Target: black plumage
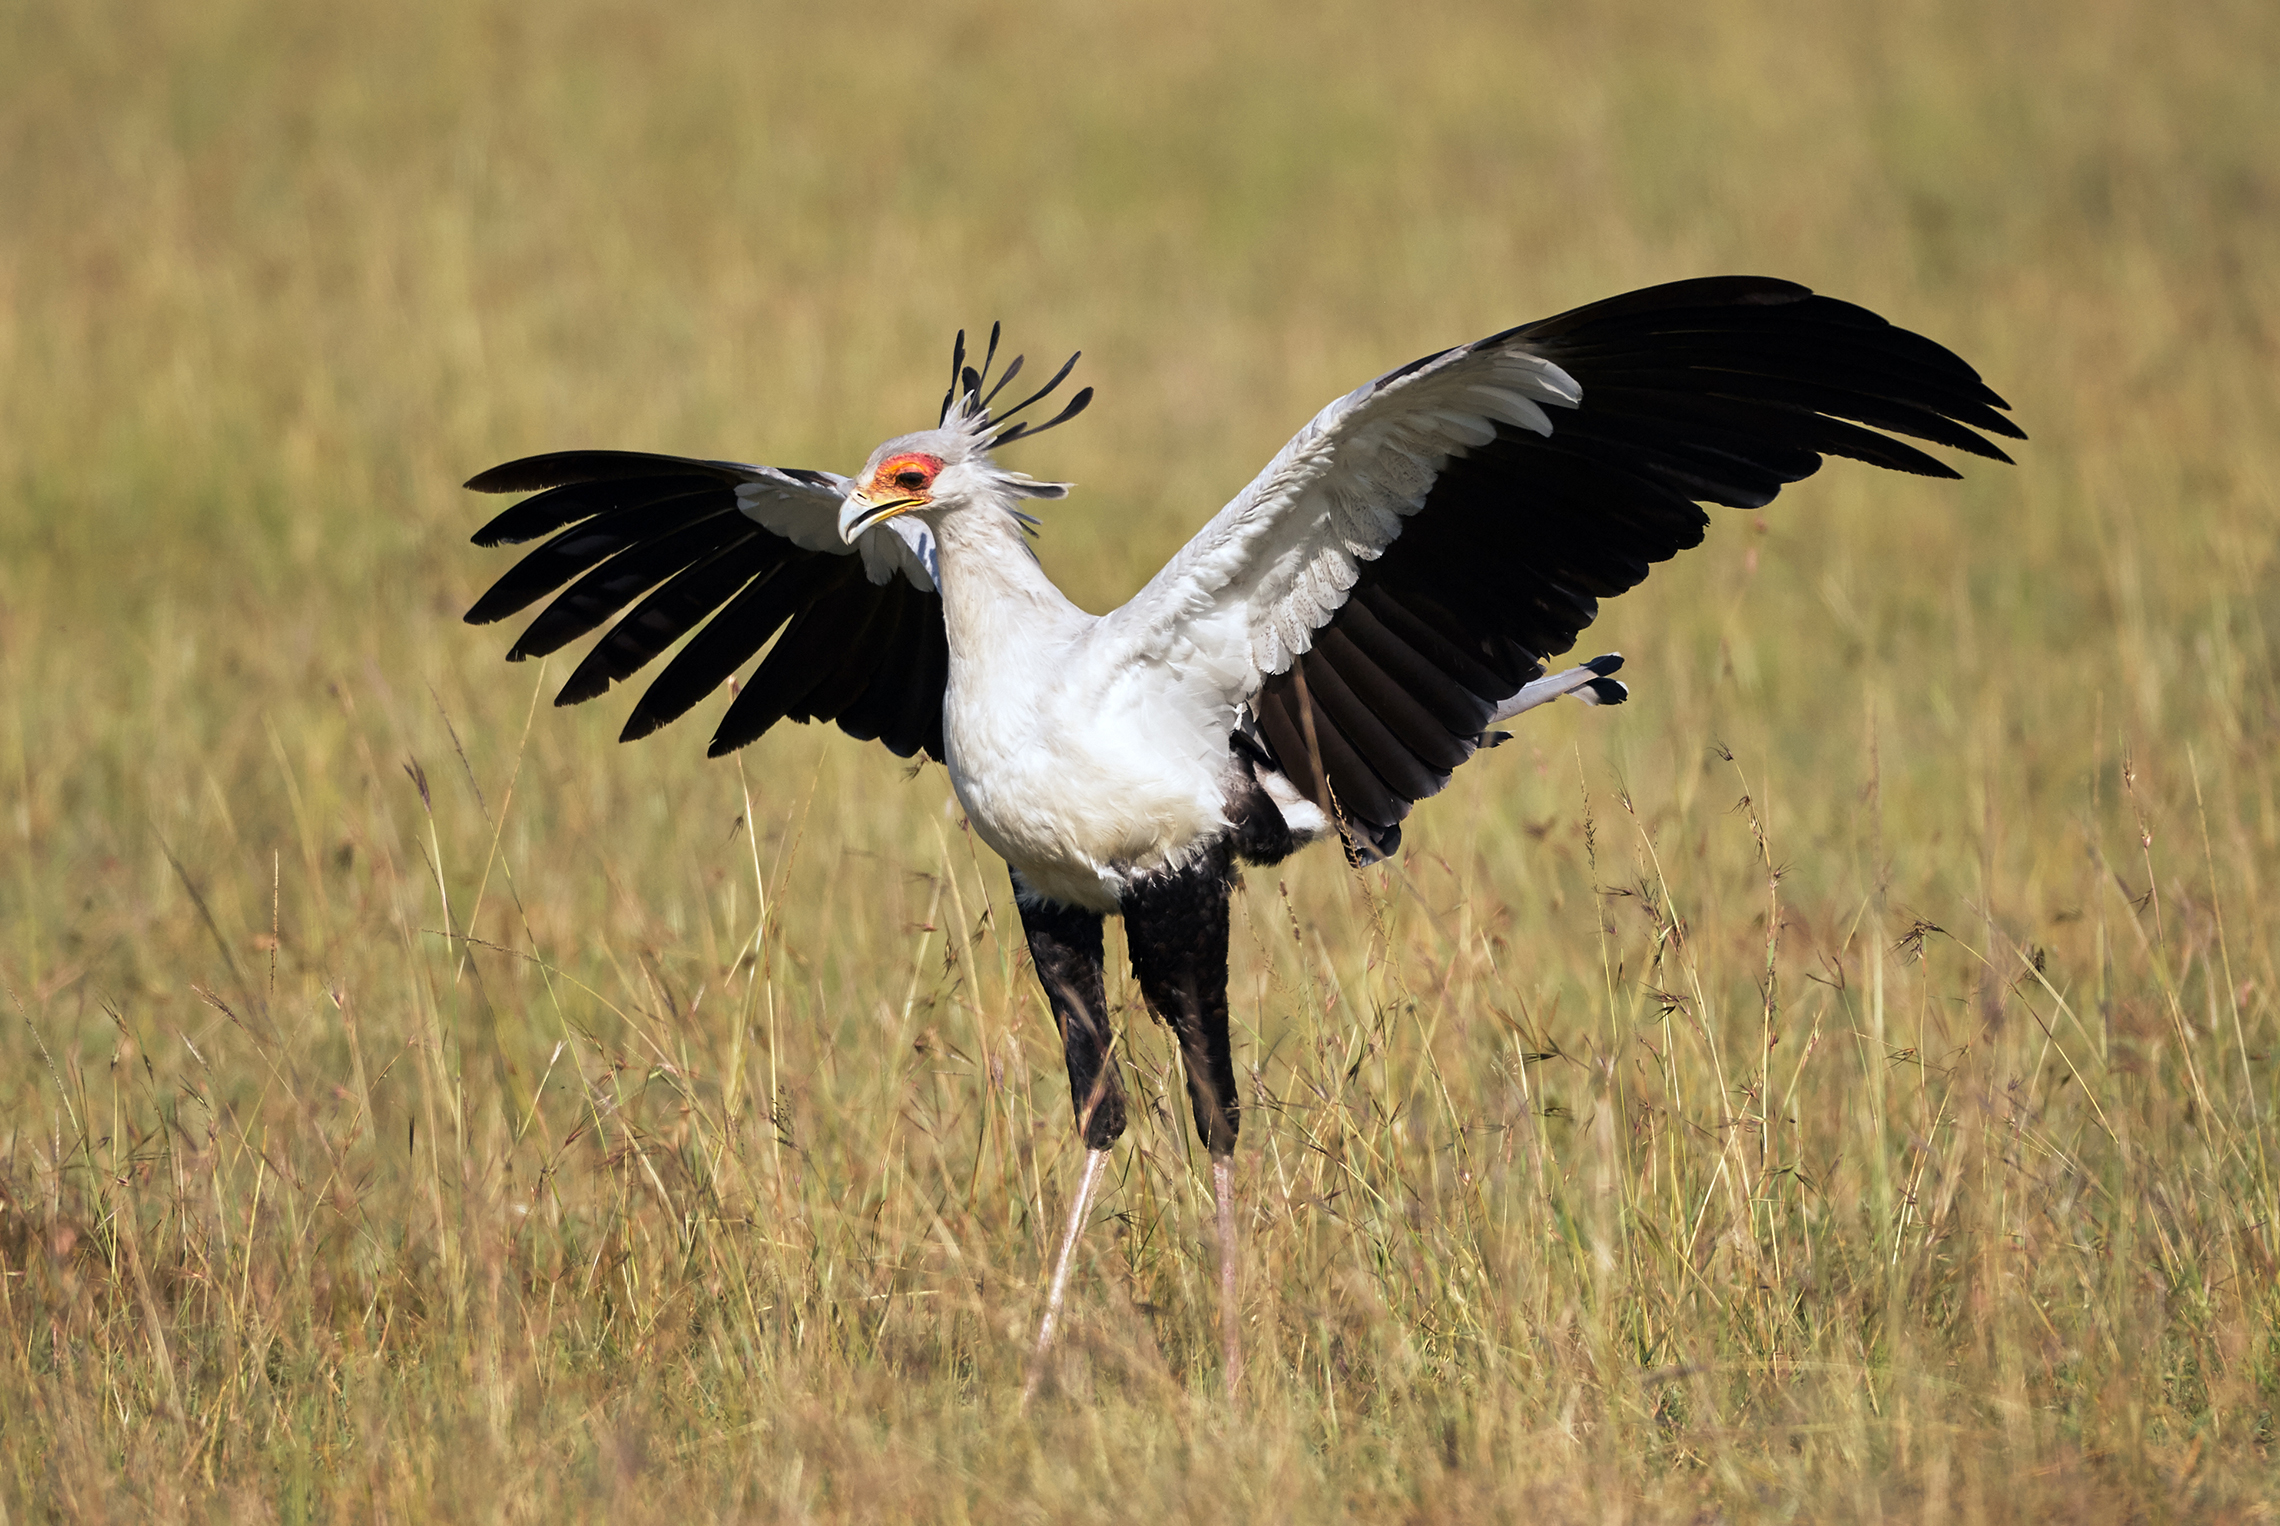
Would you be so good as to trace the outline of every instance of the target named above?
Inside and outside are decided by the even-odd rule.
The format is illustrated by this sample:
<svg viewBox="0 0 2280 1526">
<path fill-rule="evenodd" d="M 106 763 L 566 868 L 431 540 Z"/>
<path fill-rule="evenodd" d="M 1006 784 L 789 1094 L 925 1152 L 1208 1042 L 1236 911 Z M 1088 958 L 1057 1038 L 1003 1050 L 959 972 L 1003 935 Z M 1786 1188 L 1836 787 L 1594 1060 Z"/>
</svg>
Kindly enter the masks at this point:
<svg viewBox="0 0 2280 1526">
<path fill-rule="evenodd" d="M 1551 436 L 1498 422 L 1493 441 L 1449 461 L 1381 557 L 1362 563 L 1357 585 L 1302 659 L 1266 683 L 1255 710 L 1276 760 L 1308 795 L 1340 818 L 1351 842 L 1371 857 L 1392 851 L 1410 805 L 1445 786 L 1452 768 L 1448 739 L 1476 746 L 1480 737 L 1426 724 L 1371 678 L 1363 654 L 1445 722 L 1468 723 L 1467 696 L 1486 714 L 1573 645 L 1604 599 L 1636 587 L 1651 566 L 1701 542 L 1708 520 L 1700 503 L 1759 509 L 1834 454 L 1917 475 L 1955 478 L 1955 470 L 1880 428 L 2003 462 L 2010 458 L 1976 431 L 2024 439 L 2001 398 L 1952 352 L 1857 307 L 1785 282 L 1739 276 L 1675 283 L 1576 309 L 1481 342 L 1516 339 L 1572 376 L 1584 394 L 1579 409 L 1555 410 Z M 1405 376 L 1438 357 L 1427 357 L 1391 374 Z"/>
<path fill-rule="evenodd" d="M 680 717 L 750 666 L 710 743 L 716 756 L 755 740 L 782 720 L 834 721 L 850 735 L 945 760 L 946 707 L 961 745 L 951 780 L 978 836 L 1007 853 L 1029 948 L 1061 1035 L 1087 1167 L 1070 1212 L 1037 1349 L 1044 1350 L 1103 1159 L 1127 1125 L 1104 989 L 1102 916 L 1118 913 L 1145 1005 L 1177 1032 L 1195 1126 L 1213 1161 L 1228 1387 L 1240 1370 L 1232 1163 L 1242 1112 L 1228 1034 L 1228 912 L 1237 859 L 1275 863 L 1326 827 L 1289 789 L 1321 806 L 1359 861 L 1395 852 L 1405 816 L 1523 709 L 1565 693 L 1612 704 L 1625 696 L 1611 655 L 1535 684 L 1611 599 L 1705 536 L 1708 505 L 1760 509 L 1834 455 L 1935 478 L 1959 474 L 1910 440 L 2005 462 L 1991 437 L 2023 438 L 1971 367 L 1934 342 L 1788 282 L 1729 276 L 1657 287 L 1586 306 L 1413 362 L 1334 403 L 1125 610 L 1095 618 L 1066 603 L 1003 516 L 1033 527 L 1019 502 L 1065 491 L 996 467 L 990 452 L 1068 421 L 1092 399 L 1087 387 L 1042 426 L 1014 421 L 1067 379 L 1075 356 L 1041 390 L 994 414 L 1021 357 L 990 386 L 999 330 L 974 368 L 959 334 L 939 427 L 882 444 L 861 477 L 626 452 L 576 451 L 509 462 L 470 481 L 480 491 L 532 493 L 476 532 L 483 546 L 538 542 L 467 613 L 482 624 L 548 600 L 508 653 L 542 657 L 601 630 L 556 701 L 585 702 L 665 658 L 625 721 L 629 741 Z M 948 615 L 958 626 L 961 684 L 951 695 Z"/>
<path fill-rule="evenodd" d="M 688 637 L 633 708 L 620 739 L 635 740 L 687 712 L 767 649 L 712 740 L 715 756 L 755 740 L 779 720 L 838 720 L 858 738 L 878 740 L 899 756 L 942 756 L 941 699 L 948 654 L 938 594 L 897 577 L 873 584 L 861 558 L 842 549 L 808 550 L 745 513 L 737 488 L 773 492 L 772 481 L 834 503 L 844 483 L 831 475 L 628 452 L 584 451 L 529 458 L 486 471 L 467 484 L 482 491 L 537 491 L 487 523 L 473 538 L 482 545 L 514 544 L 552 534 L 498 580 L 467 613 L 469 623 L 489 623 L 556 595 L 509 650 L 510 661 L 551 654 L 624 613 L 570 674 L 555 702 L 567 706 L 597 697 Z"/>
</svg>

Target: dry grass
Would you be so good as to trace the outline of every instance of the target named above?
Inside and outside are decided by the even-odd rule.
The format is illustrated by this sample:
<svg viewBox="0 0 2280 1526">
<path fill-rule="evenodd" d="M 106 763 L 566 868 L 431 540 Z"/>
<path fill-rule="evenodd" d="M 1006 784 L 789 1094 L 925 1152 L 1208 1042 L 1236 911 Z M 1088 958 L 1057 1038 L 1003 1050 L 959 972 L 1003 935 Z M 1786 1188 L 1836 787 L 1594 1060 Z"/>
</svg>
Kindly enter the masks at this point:
<svg viewBox="0 0 2280 1526">
<path fill-rule="evenodd" d="M 866 1518 L 2269 1519 L 2274 1441 L 2280 677 L 2278 26 L 2254 3 L 1664 7 L 815 7 L 89 5 L 0 10 L 0 1516 L 261 1519 Z M 1251 879 L 1237 902 L 1250 1391 L 1218 1400 L 1203 1188 L 1166 1043 L 1121 986 L 1139 1116 L 1090 1250 L 1057 1386 L 1017 1418 L 1021 1345 L 1075 1158 L 1058 1059 L 995 866 L 959 827 L 941 774 L 801 730 L 708 765 L 696 726 L 618 750 L 619 702 L 566 713 L 456 615 L 503 562 L 463 543 L 483 509 L 452 484 L 525 450 L 618 444 L 840 467 L 925 414 L 949 328 L 1002 315 L 1032 354 L 1082 345 L 1102 403 L 1023 464 L 1084 485 L 1048 527 L 1048 564 L 1095 607 L 1118 599 L 1325 397 L 1423 349 L 1647 281 L 1725 269 L 1791 274 L 1950 341 L 2013 399 L 2034 443 L 1957 488 L 1835 468 L 1611 606 L 1591 645 L 1631 653 L 1629 708 L 1542 716 L 1420 813 L 1396 870 L 1355 876 L 1324 852 Z"/>
</svg>

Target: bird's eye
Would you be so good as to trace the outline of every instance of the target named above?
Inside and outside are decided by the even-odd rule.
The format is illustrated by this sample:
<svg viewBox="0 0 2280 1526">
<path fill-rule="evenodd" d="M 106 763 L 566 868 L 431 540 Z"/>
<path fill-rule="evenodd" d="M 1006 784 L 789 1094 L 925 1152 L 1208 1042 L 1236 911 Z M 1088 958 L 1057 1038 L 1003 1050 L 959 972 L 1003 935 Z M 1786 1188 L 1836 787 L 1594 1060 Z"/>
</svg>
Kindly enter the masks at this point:
<svg viewBox="0 0 2280 1526">
<path fill-rule="evenodd" d="M 905 490 L 912 491 L 923 489 L 928 481 L 926 474 L 916 470 L 906 470 L 896 474 L 893 480 L 896 486 Z"/>
</svg>

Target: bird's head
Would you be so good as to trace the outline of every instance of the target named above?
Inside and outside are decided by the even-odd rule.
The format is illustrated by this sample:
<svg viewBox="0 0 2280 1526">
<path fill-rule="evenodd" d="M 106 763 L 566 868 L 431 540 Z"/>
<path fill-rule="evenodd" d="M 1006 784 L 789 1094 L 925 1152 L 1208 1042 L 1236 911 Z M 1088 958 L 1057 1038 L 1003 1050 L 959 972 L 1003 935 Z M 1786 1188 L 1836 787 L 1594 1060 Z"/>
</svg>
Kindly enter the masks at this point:
<svg viewBox="0 0 2280 1526">
<path fill-rule="evenodd" d="M 843 502 L 837 526 L 844 541 L 851 544 L 863 531 L 901 514 L 916 513 L 931 519 L 973 505 L 994 504 L 1026 520 L 1011 504 L 1022 498 L 1061 498 L 1068 492 L 1065 484 L 1038 481 L 998 466 L 991 453 L 999 447 L 1054 427 L 1078 415 L 1090 402 L 1094 390 L 1082 388 L 1059 413 L 1040 426 L 1013 417 L 1051 394 L 1069 374 L 1079 356 L 1073 355 L 1046 385 L 1017 404 L 993 415 L 990 405 L 1020 371 L 1024 357 L 1016 356 L 985 394 L 1000 335 L 995 324 L 981 369 L 967 366 L 963 330 L 954 346 L 951 388 L 945 397 L 938 427 L 888 440 L 871 454 Z"/>
</svg>

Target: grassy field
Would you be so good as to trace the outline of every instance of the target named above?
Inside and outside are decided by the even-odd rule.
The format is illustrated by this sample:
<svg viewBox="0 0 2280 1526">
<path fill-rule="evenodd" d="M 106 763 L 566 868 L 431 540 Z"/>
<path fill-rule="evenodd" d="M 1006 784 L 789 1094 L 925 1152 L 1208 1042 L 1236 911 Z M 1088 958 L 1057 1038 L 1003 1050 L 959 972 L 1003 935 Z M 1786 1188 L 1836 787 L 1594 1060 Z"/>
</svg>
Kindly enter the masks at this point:
<svg viewBox="0 0 2280 1526">
<path fill-rule="evenodd" d="M 47 1519 L 2272 1520 L 2280 1493 L 2280 884 L 2280 25 L 2260 3 L 1513 4 L 688 6 L 88 2 L 0 7 L 0 1524 Z M 808 728 L 705 762 L 706 719 L 620 749 L 624 699 L 548 709 L 564 669 L 502 666 L 507 633 L 457 619 L 507 558 L 465 543 L 490 508 L 455 487 L 482 466 L 544 448 L 617 445 L 852 470 L 875 440 L 931 420 L 950 332 L 1000 318 L 1035 360 L 1082 347 L 1097 406 L 1018 464 L 1081 486 L 1047 517 L 1046 564 L 1090 608 L 1119 602 L 1323 400 L 1411 355 L 1643 283 L 1721 270 L 1782 274 L 1863 303 L 1958 348 L 2018 409 L 2021 465 L 1934 484 L 1839 463 L 1611 604 L 1586 648 L 1627 652 L 1628 708 L 1543 712 L 1416 815 L 1399 863 L 1357 874 L 1326 850 L 1248 878 L 1235 913 L 1247 1389 L 1219 1395 L 1207 1187 L 1167 1040 L 1116 973 L 1137 1114 L 1084 1260 L 1054 1381 L 1020 1414 L 1023 1348 L 1078 1157 L 1057 1050 L 997 865 L 961 826 L 943 774 Z"/>
</svg>

